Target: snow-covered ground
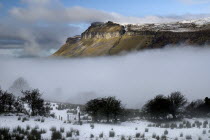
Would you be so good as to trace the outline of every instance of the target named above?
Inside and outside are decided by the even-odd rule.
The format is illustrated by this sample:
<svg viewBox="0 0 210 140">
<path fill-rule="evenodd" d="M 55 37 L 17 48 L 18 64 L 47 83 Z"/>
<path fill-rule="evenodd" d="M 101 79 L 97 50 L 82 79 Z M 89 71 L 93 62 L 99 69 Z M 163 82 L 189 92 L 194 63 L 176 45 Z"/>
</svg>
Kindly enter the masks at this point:
<svg viewBox="0 0 210 140">
<path fill-rule="evenodd" d="M 104 139 L 121 140 L 123 136 L 126 139 L 143 139 L 143 135 L 146 140 L 156 140 L 153 135 L 160 136 L 166 136 L 168 140 L 174 140 L 176 137 L 179 140 L 186 140 L 186 136 L 191 136 L 191 140 L 206 140 L 210 139 L 210 118 L 206 119 L 185 119 L 181 121 L 177 122 L 171 122 L 167 127 L 165 122 L 160 125 L 166 127 L 152 126 L 155 124 L 144 120 L 129 121 L 118 124 L 96 124 L 98 123 L 92 124 L 88 123 L 84 120 L 82 125 L 78 125 L 76 120 L 77 115 L 73 113 L 67 113 L 69 109 L 58 110 L 58 104 L 54 103 L 50 103 L 51 109 L 52 107 L 51 113 L 55 114 L 55 118 L 49 117 L 50 118 L 35 117 L 31 117 L 26 121 L 22 122 L 22 119 L 28 116 L 21 116 L 21 118 L 15 115 L 9 116 L 0 115 L 0 128 L 10 128 L 11 132 L 19 126 L 26 129 L 29 125 L 31 129 L 36 127 L 39 130 L 43 129 L 46 130 L 46 133 L 41 135 L 43 139 L 51 139 L 52 131 L 50 130 L 53 126 L 60 132 L 60 128 L 64 128 L 64 132 L 62 133 L 63 137 L 66 137 L 66 133 L 73 130 L 75 131 L 78 130 L 79 132 L 79 137 L 73 134 L 73 138 L 65 138 L 68 139 L 75 139 L 86 140 L 90 139 L 91 135 L 95 137 L 91 139 Z M 176 123 L 177 127 L 173 128 L 170 127 L 172 123 Z M 199 129 L 196 124 L 196 121 L 202 124 Z M 67 114 L 72 114 L 73 118 L 68 119 Z M 191 128 L 186 128 L 187 121 L 190 125 Z M 114 132 L 114 137 L 110 137 L 110 132 Z M 137 136 L 139 132 L 142 138 L 136 138 L 136 134 Z M 99 135 L 103 133 L 103 138 L 99 138 Z M 185 128 L 179 128 L 181 123 Z M 204 129 L 204 122 L 206 122 L 206 125 Z M 36 121 L 39 119 L 45 121 Z M 166 135 L 166 129 L 169 132 Z M 180 137 L 180 134 L 184 135 Z M 148 129 L 148 132 L 145 131 Z M 76 109 L 71 109 L 74 110 Z"/>
<path fill-rule="evenodd" d="M 74 136 L 74 138 L 83 140 L 88 139 L 90 139 L 90 135 L 92 134 L 94 135 L 94 139 L 98 137 L 102 132 L 103 134 L 103 139 L 121 139 L 122 136 L 135 138 L 133 137 L 135 137 L 137 133 L 144 134 L 146 139 L 151 140 L 153 140 L 152 135 L 156 134 L 157 135 L 161 136 L 163 135 L 165 130 L 169 131 L 168 132 L 166 136 L 168 139 L 173 140 L 177 138 L 180 140 L 185 140 L 187 135 L 191 135 L 192 136 L 192 140 L 196 140 L 200 137 L 204 140 L 210 139 L 209 125 L 208 123 L 207 128 L 202 128 L 204 127 L 199 128 L 195 127 L 191 128 L 181 128 L 183 129 L 177 128 L 171 129 L 171 128 L 149 127 L 147 126 L 152 123 L 150 122 L 149 122 L 141 120 L 133 122 L 126 122 L 119 124 L 94 124 L 94 128 L 93 129 L 91 128 L 89 123 L 86 123 L 82 125 L 75 125 L 71 123 L 65 123 L 62 121 L 57 119 L 51 118 L 45 118 L 45 122 L 35 121 L 38 117 L 33 117 L 29 119 L 29 121 L 22 122 L 21 120 L 18 120 L 18 116 L 0 116 L 0 128 L 6 127 L 10 128 L 10 130 L 19 126 L 26 128 L 27 125 L 31 126 L 31 128 L 39 126 L 38 127 L 39 129 L 43 129 L 47 130 L 47 134 L 42 134 L 42 138 L 45 139 L 50 139 L 51 137 L 51 133 L 50 128 L 52 127 L 56 127 L 59 131 L 62 126 L 65 130 L 65 131 L 62 136 L 66 136 L 66 132 L 71 130 L 72 129 L 79 130 L 80 135 L 78 136 Z M 204 122 L 204 119 L 188 119 L 189 122 L 194 123 L 195 120 L 199 120 L 200 122 Z M 114 131 L 116 135 L 112 138 L 109 137 L 109 133 L 110 131 Z M 148 128 L 148 132 L 145 132 L 145 128 Z M 204 130 L 206 130 L 206 134 L 202 134 Z M 179 137 L 181 133 L 183 133 L 183 137 Z M 183 122 L 177 122 L 177 124 L 181 123 Z M 210 119 L 208 119 L 208 122 L 210 122 Z"/>
</svg>

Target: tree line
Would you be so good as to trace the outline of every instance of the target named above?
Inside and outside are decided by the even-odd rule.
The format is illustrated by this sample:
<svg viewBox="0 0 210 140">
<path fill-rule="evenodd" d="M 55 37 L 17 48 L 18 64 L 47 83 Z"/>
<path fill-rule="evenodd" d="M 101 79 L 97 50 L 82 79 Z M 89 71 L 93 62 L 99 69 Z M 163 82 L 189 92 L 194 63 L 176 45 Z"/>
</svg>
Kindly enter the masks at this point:
<svg viewBox="0 0 210 140">
<path fill-rule="evenodd" d="M 119 100 L 114 97 L 97 98 L 92 100 L 88 101 L 85 106 L 85 111 L 92 117 L 94 122 L 103 122 L 105 119 L 107 123 L 111 122 L 114 122 L 121 121 L 134 117 L 140 117 L 140 118 L 149 120 L 158 121 L 172 120 L 181 119 L 185 117 L 191 118 L 194 117 L 209 117 L 210 115 L 210 100 L 207 96 L 204 100 L 198 100 L 190 102 L 188 102 L 187 98 L 180 92 L 174 92 L 167 96 L 163 95 L 158 95 L 146 102 L 144 106 L 137 112 L 136 110 L 129 110 L 124 108 L 120 100 Z"/>
<path fill-rule="evenodd" d="M 110 123 L 114 122 L 115 123 L 120 121 L 124 121 L 133 117 L 139 117 L 143 119 L 152 120 L 171 120 L 180 119 L 186 117 L 190 118 L 193 117 L 210 117 L 210 100 L 207 96 L 205 99 L 188 102 L 187 98 L 180 92 L 174 92 L 167 96 L 163 95 L 158 95 L 146 102 L 144 106 L 140 110 L 129 109 L 125 109 L 125 108 L 120 100 L 113 97 L 109 97 L 99 98 L 93 99 L 87 102 L 84 107 L 84 111 L 89 114 L 94 122 L 105 122 Z M 38 89 L 26 90 L 21 92 L 23 96 L 19 97 L 14 96 L 11 92 L 5 91 L 0 88 L 0 114 L 7 113 L 22 113 L 34 116 L 38 115 L 43 116 L 49 116 L 50 112 L 50 105 L 46 104 L 42 96 L 42 95 Z M 29 110 L 26 109 L 29 108 Z"/>
<path fill-rule="evenodd" d="M 189 118 L 196 117 L 209 117 L 210 115 L 210 100 L 207 96 L 204 100 L 198 100 L 190 102 L 188 102 L 186 97 L 180 92 L 174 92 L 169 95 L 170 96 L 158 95 L 156 96 L 152 99 L 147 102 L 143 107 L 141 111 L 142 112 L 142 116 L 148 119 L 153 120 L 170 120 L 180 119 L 185 117 Z"/>
<path fill-rule="evenodd" d="M 11 93 L 7 91 L 0 89 L 0 114 L 7 113 L 22 113 L 34 116 L 38 115 L 43 116 L 48 116 L 50 111 L 50 107 L 45 103 L 41 96 L 42 96 L 38 89 L 37 89 L 22 91 L 22 97 L 17 97 L 15 96 Z M 30 109 L 28 110 L 27 111 L 27 107 Z"/>
</svg>

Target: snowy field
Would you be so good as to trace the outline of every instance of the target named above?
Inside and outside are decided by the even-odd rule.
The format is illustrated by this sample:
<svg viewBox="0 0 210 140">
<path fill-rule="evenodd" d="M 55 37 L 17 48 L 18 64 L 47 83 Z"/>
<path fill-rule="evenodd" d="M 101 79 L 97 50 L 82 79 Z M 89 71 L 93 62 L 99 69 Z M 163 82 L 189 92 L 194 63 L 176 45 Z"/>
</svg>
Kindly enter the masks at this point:
<svg viewBox="0 0 210 140">
<path fill-rule="evenodd" d="M 107 139 L 120 140 L 124 138 L 127 139 L 141 139 L 156 140 L 156 138 L 151 138 L 155 136 L 161 136 L 165 135 L 169 140 L 176 140 L 174 139 L 183 140 L 189 139 L 196 140 L 206 140 L 210 139 L 210 132 L 209 125 L 210 119 L 206 120 L 206 128 L 203 128 L 202 124 L 199 129 L 195 126 L 193 124 L 196 120 L 203 124 L 204 120 L 202 119 L 192 119 L 179 122 L 176 122 L 177 126 L 179 127 L 179 124 L 186 124 L 186 122 L 191 122 L 191 128 L 167 128 L 153 127 L 152 123 L 145 121 L 126 122 L 119 124 L 96 124 L 92 125 L 88 123 L 84 123 L 83 125 L 75 125 L 71 123 L 64 123 L 64 121 L 52 118 L 44 118 L 44 122 L 39 121 L 35 121 L 38 117 L 32 117 L 27 121 L 22 122 L 22 120 L 18 120 L 18 116 L 0 116 L 0 128 L 6 128 L 4 127 L 10 128 L 10 131 L 18 126 L 25 128 L 28 126 L 41 130 L 42 129 L 46 130 L 46 133 L 41 135 L 43 139 L 51 139 L 51 135 L 52 131 L 50 130 L 52 127 L 56 127 L 56 129 L 60 131 L 60 128 L 64 128 L 64 132 L 62 132 L 63 137 L 66 137 L 66 132 L 73 130 L 79 130 L 79 135 L 74 134 L 70 137 L 65 139 L 81 139 L 79 140 L 91 139 L 90 136 L 93 139 Z M 114 136 L 110 138 L 110 132 L 114 132 Z M 103 138 L 99 138 L 99 134 L 103 133 Z M 138 133 L 141 133 L 139 138 Z M 166 129 L 168 132 L 167 134 Z M 207 123 L 208 120 L 208 125 Z"/>
</svg>

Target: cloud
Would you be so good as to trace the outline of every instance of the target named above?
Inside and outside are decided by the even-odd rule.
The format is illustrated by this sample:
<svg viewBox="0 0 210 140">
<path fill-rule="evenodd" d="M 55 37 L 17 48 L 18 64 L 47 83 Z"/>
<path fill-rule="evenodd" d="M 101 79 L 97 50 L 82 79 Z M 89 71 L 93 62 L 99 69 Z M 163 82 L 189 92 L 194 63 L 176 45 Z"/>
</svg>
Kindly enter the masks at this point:
<svg viewBox="0 0 210 140">
<path fill-rule="evenodd" d="M 1 20 L 0 23 L 0 49 L 2 48 L 6 49 L 7 48 L 23 48 L 23 50 L 22 51 L 18 51 L 18 56 L 28 55 L 35 56 L 49 56 L 50 54 L 50 50 L 54 49 L 55 50 L 59 48 L 65 41 L 68 36 L 71 36 L 77 34 L 81 32 L 79 28 L 75 26 L 66 24 L 56 24 L 54 23 L 45 25 L 43 24 L 34 24 L 28 23 L 14 19 L 15 18 L 6 18 L 5 20 Z"/>
<path fill-rule="evenodd" d="M 26 79 L 31 87 L 40 89 L 46 99 L 77 103 L 84 103 L 89 99 L 104 96 L 116 96 L 123 101 L 127 108 L 133 107 L 138 108 L 149 99 L 158 94 L 163 94 L 167 95 L 174 91 L 180 91 L 187 96 L 190 100 L 204 98 L 209 95 L 210 87 L 209 85 L 210 81 L 210 49 L 208 48 L 192 47 L 182 45 L 178 46 L 170 46 L 163 49 L 150 50 L 146 51 L 129 54 L 130 55 L 108 57 L 71 59 L 54 59 L 32 58 L 7 59 L 1 58 L 0 61 L 1 66 L 0 73 L 0 86 L 5 90 L 9 88 L 15 79 L 22 77 Z"/>
<path fill-rule="evenodd" d="M 17 51 L 10 51 L 16 56 L 49 56 L 58 49 L 63 44 L 68 37 L 80 34 L 88 27 L 91 22 L 100 21 L 106 22 L 107 21 L 112 21 L 125 24 L 128 23 L 138 24 L 149 23 L 160 23 L 173 22 L 186 19 L 192 19 L 210 16 L 208 14 L 194 15 L 189 15 L 178 16 L 174 15 L 165 17 L 158 16 L 136 17 L 123 16 L 123 15 L 117 13 L 109 12 L 77 6 L 78 7 L 66 7 L 58 0 L 21 0 L 22 6 L 15 6 L 8 10 L 8 14 L 0 20 L 0 40 L 7 40 L 7 44 L 2 44 L 0 41 L 0 48 L 22 48 Z M 14 39 L 18 42 L 22 42 L 22 44 L 18 43 L 14 45 Z"/>
<path fill-rule="evenodd" d="M 78 6 L 74 7 L 66 7 L 61 3 L 57 0 L 45 0 L 44 2 L 31 0 L 30 2 L 25 0 L 23 1 L 26 5 L 26 7 L 15 7 L 10 10 L 11 15 L 20 20 L 27 22 L 42 22 L 65 23 L 89 23 L 97 21 L 100 21 L 105 22 L 110 20 L 115 22 L 122 23 L 160 23 L 173 22 L 188 18 L 187 17 L 187 15 L 181 16 L 177 16 L 175 19 L 172 15 L 167 17 L 156 16 L 136 17 L 124 16 L 120 14 L 112 12 L 108 12 L 104 11 L 81 7 Z"/>
</svg>

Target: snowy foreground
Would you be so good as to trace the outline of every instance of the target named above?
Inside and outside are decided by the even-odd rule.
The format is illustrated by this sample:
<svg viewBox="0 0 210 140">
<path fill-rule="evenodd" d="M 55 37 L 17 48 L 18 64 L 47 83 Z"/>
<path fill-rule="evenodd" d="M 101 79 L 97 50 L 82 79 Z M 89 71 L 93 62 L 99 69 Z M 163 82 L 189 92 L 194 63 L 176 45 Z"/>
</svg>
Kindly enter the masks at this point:
<svg viewBox="0 0 210 140">
<path fill-rule="evenodd" d="M 94 129 L 89 123 L 85 123 L 82 125 L 75 125 L 71 123 L 64 123 L 64 121 L 52 118 L 45 118 L 44 121 L 45 122 L 37 121 L 37 117 L 35 118 L 32 117 L 27 121 L 22 122 L 22 120 L 18 120 L 18 116 L 0 116 L 0 128 L 4 128 L 5 127 L 10 128 L 10 131 L 18 126 L 21 126 L 22 128 L 26 128 L 28 124 L 31 128 L 44 129 L 46 130 L 46 133 L 41 135 L 43 139 L 51 139 L 51 135 L 52 131 L 50 130 L 52 127 L 56 127 L 56 129 L 60 131 L 60 128 L 64 128 L 64 132 L 62 132 L 62 135 L 67 139 L 81 139 L 79 140 L 91 139 L 90 137 L 92 137 L 92 139 L 105 139 L 119 140 L 124 138 L 127 139 L 141 139 L 156 140 L 151 136 L 157 135 L 161 137 L 167 129 L 168 133 L 169 134 L 165 134 L 166 138 L 172 140 L 176 139 L 181 140 L 189 139 L 196 140 L 205 140 L 210 139 L 210 133 L 209 122 L 206 128 L 201 127 L 199 128 L 195 127 L 189 128 L 178 128 L 170 129 L 172 128 L 149 127 L 152 123 L 145 121 L 125 122 L 117 125 L 107 124 L 94 124 Z M 66 138 L 66 132 L 74 129 L 79 131 L 79 135 L 73 135 L 72 137 Z M 144 135 L 144 138 L 136 138 L 136 136 L 139 132 L 141 136 Z M 110 137 L 110 131 L 114 132 L 115 133 L 114 137 Z M 193 124 L 195 121 L 195 119 L 189 119 L 191 120 L 186 120 Z M 103 133 L 103 138 L 99 138 L 99 134 Z M 205 121 L 201 119 L 200 119 L 196 119 L 202 123 Z M 183 123 L 183 121 L 179 122 L 176 122 L 176 124 Z M 206 121 L 210 122 L 210 118 Z M 144 131 L 148 128 L 148 132 Z M 181 133 L 182 134 L 184 135 L 180 137 Z"/>
</svg>

